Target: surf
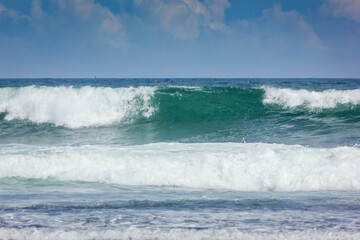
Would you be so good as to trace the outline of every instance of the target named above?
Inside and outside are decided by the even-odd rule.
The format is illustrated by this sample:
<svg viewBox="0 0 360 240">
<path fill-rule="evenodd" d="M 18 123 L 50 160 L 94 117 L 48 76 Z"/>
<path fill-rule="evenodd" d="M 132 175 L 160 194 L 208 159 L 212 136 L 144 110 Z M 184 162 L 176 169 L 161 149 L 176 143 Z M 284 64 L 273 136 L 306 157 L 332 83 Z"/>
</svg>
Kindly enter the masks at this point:
<svg viewBox="0 0 360 240">
<path fill-rule="evenodd" d="M 0 88 L 0 112 L 5 113 L 4 120 L 9 121 L 16 119 L 27 120 L 39 124 L 46 123 L 50 123 L 56 126 L 64 126 L 70 128 L 76 128 L 94 126 L 102 126 L 122 122 L 130 121 L 139 116 L 148 117 L 153 114 L 154 109 L 150 104 L 150 100 L 156 89 L 151 87 L 125 88 L 94 87 L 86 86 L 78 88 L 68 87 L 27 86 L 18 88 Z"/>
<path fill-rule="evenodd" d="M 111 240 L 120 239 L 132 239 L 136 240 L 147 239 L 157 239 L 161 240 L 178 239 L 200 239 L 235 240 L 285 240 L 289 239 L 298 240 L 310 240 L 314 239 L 323 240 L 354 240 L 359 239 L 360 235 L 358 232 L 349 232 L 336 230 L 328 231 L 321 230 L 293 231 L 283 231 L 275 233 L 246 231 L 238 230 L 234 228 L 212 229 L 182 229 L 173 229 L 165 230 L 161 228 L 155 229 L 150 229 L 135 227 L 123 228 L 124 229 L 90 230 L 52 230 L 33 228 L 18 229 L 0 228 L 0 235 L 5 239 L 30 239 L 45 240 L 58 239 L 60 240 L 75 239 L 83 240 L 88 239 L 107 239 Z"/>
<path fill-rule="evenodd" d="M 204 189 L 218 189 L 242 191 L 312 191 L 335 190 L 360 190 L 360 149 L 356 147 L 313 148 L 296 145 L 253 143 L 156 143 L 152 144 L 127 146 L 60 146 L 0 145 L 0 179 L 18 177 L 28 179 L 55 179 L 61 181 L 72 181 L 95 182 L 134 186 L 169 186 Z"/>
<path fill-rule="evenodd" d="M 320 92 L 301 89 L 298 90 L 286 88 L 282 88 L 266 87 L 264 86 L 261 88 L 265 90 L 265 95 L 262 103 L 269 104 L 277 104 L 287 108 L 294 108 L 299 106 L 303 106 L 309 109 L 328 109 L 335 108 L 340 105 L 356 105 L 360 104 L 360 89 L 348 90 L 339 90 L 331 89 Z"/>
<path fill-rule="evenodd" d="M 328 117 L 357 118 L 359 113 L 360 97 L 360 89 L 346 90 L 328 90 L 321 92 L 310 91 L 303 89 L 297 90 L 284 88 L 264 87 L 257 88 L 225 87 L 190 87 L 182 86 L 154 87 L 150 86 L 117 88 L 84 86 L 78 88 L 70 86 L 27 86 L 23 87 L 10 87 L 0 88 L 0 121 L 12 122 L 16 120 L 38 124 L 50 124 L 56 127 L 60 126 L 73 129 L 79 128 L 142 123 L 146 122 L 167 123 L 184 123 L 203 122 L 217 125 L 224 121 L 248 120 L 263 119 L 275 117 L 287 117 L 288 121 L 292 120 L 293 114 L 306 116 L 311 115 L 318 117 Z"/>
</svg>

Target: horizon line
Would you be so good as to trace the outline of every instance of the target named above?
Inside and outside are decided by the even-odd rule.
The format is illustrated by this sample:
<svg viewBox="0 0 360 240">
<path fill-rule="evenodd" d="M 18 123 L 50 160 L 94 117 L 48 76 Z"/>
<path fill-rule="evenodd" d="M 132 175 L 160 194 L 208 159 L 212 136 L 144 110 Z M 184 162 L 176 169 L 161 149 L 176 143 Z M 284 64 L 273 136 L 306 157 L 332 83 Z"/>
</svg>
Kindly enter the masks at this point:
<svg viewBox="0 0 360 240">
<path fill-rule="evenodd" d="M 53 80 L 62 79 L 94 79 L 98 80 L 103 79 L 136 79 L 180 79 L 178 80 L 187 79 L 345 79 L 343 80 L 350 79 L 348 80 L 355 79 L 360 79 L 360 77 L 100 77 L 94 76 L 96 77 L 0 77 L 0 80 L 5 80 L 20 79 L 24 80 L 29 79 L 41 79 L 46 80 L 55 79 Z"/>
</svg>

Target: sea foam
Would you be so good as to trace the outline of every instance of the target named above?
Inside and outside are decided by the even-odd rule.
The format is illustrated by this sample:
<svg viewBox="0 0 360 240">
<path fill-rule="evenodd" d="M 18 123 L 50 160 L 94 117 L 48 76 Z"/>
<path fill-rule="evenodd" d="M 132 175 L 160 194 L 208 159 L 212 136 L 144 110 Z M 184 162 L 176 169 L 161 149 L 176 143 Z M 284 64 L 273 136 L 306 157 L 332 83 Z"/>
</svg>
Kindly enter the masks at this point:
<svg viewBox="0 0 360 240">
<path fill-rule="evenodd" d="M 153 114 L 154 110 L 150 103 L 151 98 L 154 93 L 156 88 L 151 87 L 125 88 L 115 88 L 93 87 L 87 86 L 79 88 L 67 87 L 42 87 L 29 86 L 17 88 L 0 88 L 0 112 L 6 112 L 5 119 L 10 120 L 18 119 L 31 121 L 35 123 L 51 123 L 57 126 L 64 126 L 72 128 L 107 125 L 119 122 L 128 121 L 137 116 L 149 117 Z"/>
<path fill-rule="evenodd" d="M 312 109 L 317 108 L 322 109 L 329 108 L 333 108 L 340 104 L 351 104 L 355 105 L 360 104 L 360 89 L 350 90 L 327 90 L 322 92 L 310 91 L 303 89 L 297 90 L 284 88 L 262 87 L 265 91 L 265 95 L 262 103 L 269 104 L 278 104 L 290 108 L 301 106 L 305 106 Z"/>
<path fill-rule="evenodd" d="M 126 185 L 175 186 L 204 189 L 225 189 L 245 191 L 279 191 L 346 190 L 360 190 L 360 149 L 353 147 L 321 148 L 313 148 L 296 145 L 269 144 L 259 143 L 196 143 L 192 144 L 170 143 L 159 143 L 146 145 L 113 147 L 107 146 L 49 147 L 22 145 L 0 145 L 0 178 L 15 177 L 44 179 L 53 178 L 63 181 L 78 181 L 97 182 Z"/>
<path fill-rule="evenodd" d="M 359 239 L 360 233 L 356 232 L 336 231 L 323 231 L 319 230 L 297 231 L 285 231 L 272 233 L 250 232 L 245 232 L 239 231 L 233 228 L 223 229 L 208 229 L 204 230 L 178 229 L 165 230 L 160 228 L 158 229 L 151 229 L 130 227 L 126 229 L 108 230 L 54 230 L 30 228 L 18 229 L 0 228 L 0 239 L 11 239 L 16 240 L 20 239 L 37 240 L 44 240 L 57 239 L 62 240 L 75 239 L 79 240 L 88 239 L 105 239 L 109 240 L 134 239 L 164 239 L 168 240 L 187 239 L 201 240 L 206 239 L 231 240 L 286 240 L 290 239 L 295 240 L 346 240 Z"/>
</svg>

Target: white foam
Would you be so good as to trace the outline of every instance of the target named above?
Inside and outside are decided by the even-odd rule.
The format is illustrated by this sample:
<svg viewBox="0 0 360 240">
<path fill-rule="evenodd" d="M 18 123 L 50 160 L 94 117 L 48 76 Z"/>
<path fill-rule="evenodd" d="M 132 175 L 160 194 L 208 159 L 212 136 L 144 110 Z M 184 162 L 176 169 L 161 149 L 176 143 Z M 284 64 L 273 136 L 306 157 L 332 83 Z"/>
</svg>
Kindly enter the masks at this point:
<svg viewBox="0 0 360 240">
<path fill-rule="evenodd" d="M 321 231 L 317 230 L 299 231 L 287 231 L 270 233 L 252 232 L 243 232 L 232 228 L 224 229 L 201 230 L 175 229 L 169 230 L 140 228 L 130 227 L 126 229 L 108 230 L 60 230 L 38 229 L 34 228 L 16 229 L 0 228 L 0 239 L 25 240 L 30 240 L 34 239 L 39 240 L 50 240 L 54 239 L 63 240 L 76 240 L 103 239 L 112 240 L 131 239 L 135 240 L 140 239 L 156 239 L 160 240 L 164 239 L 169 240 L 187 239 L 200 240 L 207 239 L 230 240 L 286 240 L 290 239 L 295 240 L 334 240 L 351 240 L 360 239 L 360 232 L 330 231 Z"/>
<path fill-rule="evenodd" d="M 105 146 L 53 147 L 42 147 L 22 145 L 0 145 L 0 178 L 9 177 L 37 178 L 41 179 L 54 178 L 63 181 L 89 181 L 127 185 L 175 186 L 205 189 L 227 189 L 245 191 L 280 191 L 343 190 L 360 190 L 360 149 L 354 147 L 320 148 L 312 148 L 295 145 L 252 143 L 197 143 L 191 144 L 169 143 L 158 143 L 138 146 L 109 147 Z"/>
<path fill-rule="evenodd" d="M 265 91 L 265 96 L 262 103 L 269 104 L 278 104 L 283 106 L 292 108 L 302 105 L 312 109 L 317 108 L 335 108 L 339 104 L 353 104 L 355 105 L 360 104 L 360 89 L 350 90 L 328 90 L 321 92 L 310 91 L 302 89 L 300 90 L 296 90 L 285 88 L 262 87 Z"/>
<path fill-rule="evenodd" d="M 29 120 L 36 123 L 52 123 L 58 126 L 65 126 L 71 128 L 106 125 L 129 120 L 137 116 L 150 117 L 155 109 L 151 106 L 150 101 L 156 89 L 152 87 L 124 88 L 84 87 L 79 88 L 67 87 L 42 87 L 28 86 L 17 88 L 0 88 L 0 112 L 6 112 L 5 120 L 11 120 L 18 119 L 25 120 Z"/>
</svg>

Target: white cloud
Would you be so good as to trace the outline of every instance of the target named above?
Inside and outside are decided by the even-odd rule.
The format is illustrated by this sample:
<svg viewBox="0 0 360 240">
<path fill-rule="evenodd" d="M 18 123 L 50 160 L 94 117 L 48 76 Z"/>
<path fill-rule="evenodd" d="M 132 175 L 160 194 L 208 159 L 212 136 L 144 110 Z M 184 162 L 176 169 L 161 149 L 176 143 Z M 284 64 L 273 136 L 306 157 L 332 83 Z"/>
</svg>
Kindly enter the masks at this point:
<svg viewBox="0 0 360 240">
<path fill-rule="evenodd" d="M 200 2 L 199 0 L 134 0 L 134 2 L 137 6 L 149 10 L 152 16 L 159 21 L 164 29 L 180 39 L 192 39 L 198 37 L 200 32 L 200 27 L 206 27 L 212 30 L 216 30 L 221 31 L 225 30 L 225 25 L 224 21 L 226 8 L 230 7 L 230 3 L 226 0 L 205 0 Z"/>
<path fill-rule="evenodd" d="M 77 14 L 85 21 L 90 21 L 98 30 L 102 40 L 114 46 L 119 46 L 123 44 L 125 39 L 125 32 L 121 23 L 120 18 L 107 8 L 88 0 L 74 0 L 74 9 Z"/>
<path fill-rule="evenodd" d="M 52 0 L 52 2 L 56 4 L 59 8 L 64 9 L 66 6 L 66 0 Z"/>
<path fill-rule="evenodd" d="M 43 14 L 42 8 L 41 5 L 41 0 L 33 0 L 32 4 L 31 13 L 32 17 L 36 19 L 38 19 L 42 18 Z"/>
<path fill-rule="evenodd" d="M 320 48 L 324 47 L 318 37 L 315 33 L 311 25 L 305 20 L 301 14 L 294 10 L 287 11 L 283 11 L 280 5 L 276 4 L 273 8 L 263 10 L 263 15 L 261 21 L 262 25 L 267 27 L 272 33 L 285 36 L 291 38 L 297 39 L 301 41 L 306 41 L 310 45 Z"/>
<path fill-rule="evenodd" d="M 0 4 L 0 20 L 2 19 L 6 19 L 19 20 L 24 19 L 28 20 L 30 19 L 29 17 L 24 15 L 13 9 L 9 9 L 4 6 L 5 5 Z"/>
<path fill-rule="evenodd" d="M 334 16 L 339 17 L 344 17 L 348 19 L 353 20 L 357 22 L 360 22 L 360 0 L 327 0 L 327 3 L 323 6 L 323 10 L 324 9 L 331 11 Z"/>
<path fill-rule="evenodd" d="M 77 32 L 88 36 L 89 41 L 97 39 L 104 43 L 106 43 L 116 47 L 124 45 L 126 41 L 126 36 L 124 28 L 121 22 L 121 18 L 110 10 L 93 0 L 52 0 L 52 2 L 57 8 L 46 11 L 41 10 L 41 0 L 33 0 L 32 5 L 32 18 L 34 22 L 34 27 L 43 32 L 56 29 L 66 32 L 71 29 L 78 28 Z"/>
<path fill-rule="evenodd" d="M 298 58 L 307 54 L 319 53 L 327 49 L 317 35 L 312 27 L 304 18 L 301 14 L 294 10 L 283 10 L 281 5 L 274 5 L 273 7 L 262 11 L 262 15 L 256 18 L 249 18 L 229 23 L 229 37 L 226 39 L 236 39 L 235 51 L 245 52 L 252 56 L 261 55 L 277 58 L 285 57 L 292 60 L 294 55 L 296 54 Z"/>
</svg>

